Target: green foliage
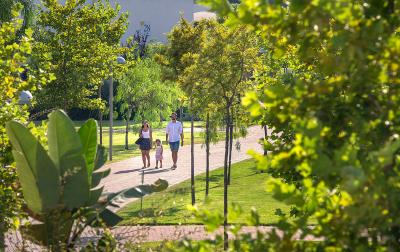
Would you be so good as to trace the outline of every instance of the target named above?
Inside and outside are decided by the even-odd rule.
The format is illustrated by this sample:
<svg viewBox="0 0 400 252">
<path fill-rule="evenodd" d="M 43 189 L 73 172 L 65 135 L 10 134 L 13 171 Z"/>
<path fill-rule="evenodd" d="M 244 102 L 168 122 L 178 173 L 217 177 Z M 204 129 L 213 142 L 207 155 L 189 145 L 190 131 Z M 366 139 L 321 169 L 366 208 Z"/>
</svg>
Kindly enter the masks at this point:
<svg viewBox="0 0 400 252">
<path fill-rule="evenodd" d="M 13 165 L 14 160 L 12 154 L 12 149 L 5 131 L 5 123 L 11 120 L 17 120 L 25 123 L 28 117 L 26 105 L 22 107 L 15 104 L 19 98 L 20 92 L 24 90 L 31 91 L 35 89 L 37 85 L 42 85 L 46 83 L 48 79 L 53 79 L 46 72 L 50 65 L 44 59 L 42 71 L 36 74 L 37 78 L 30 76 L 25 80 L 20 79 L 20 74 L 26 69 L 30 72 L 35 71 L 28 66 L 28 60 L 31 56 L 32 30 L 28 29 L 26 31 L 21 28 L 21 20 L 17 18 L 20 11 L 24 12 L 21 4 L 16 4 L 10 9 L 8 0 L 0 3 L 6 6 L 1 7 L 0 13 L 7 12 L 6 17 L 2 16 L 0 32 L 0 131 L 1 135 L 0 150 L 0 166 Z M 15 183 L 16 176 L 15 172 L 12 168 L 9 170 L 1 170 L 1 184 L 0 188 L 2 201 L 3 203 L 0 209 L 0 216 L 2 231 L 6 231 L 9 228 L 14 228 L 18 226 L 18 212 L 20 208 L 22 196 L 16 196 L 20 191 L 19 185 Z M 27 35 L 21 38 L 21 33 L 25 33 Z M 24 217 L 23 213 L 19 217 Z"/>
<path fill-rule="evenodd" d="M 150 57 L 137 60 L 135 67 L 124 71 L 118 90 L 116 100 L 124 102 L 124 105 L 120 107 L 123 111 L 135 109 L 135 121 L 139 121 L 143 118 L 152 121 L 156 121 L 160 114 L 165 117 L 171 114 L 178 106 L 179 89 L 172 83 L 168 81 L 161 82 L 160 69 L 161 67 Z"/>
<path fill-rule="evenodd" d="M 18 43 L 21 38 L 26 35 L 25 30 L 32 27 L 34 23 L 35 5 L 33 0 L 2 0 L 0 3 L 0 23 L 9 22 L 13 22 L 15 17 L 13 13 L 13 6 L 18 3 L 23 6 L 21 13 L 23 17 L 23 21 L 20 27 L 17 28 L 15 32 L 15 38 L 10 41 L 6 42 L 6 44 L 13 44 L 14 42 Z"/>
<path fill-rule="evenodd" d="M 103 187 L 96 189 L 102 178 L 108 176 L 110 171 L 96 172 L 105 163 L 107 158 L 104 147 L 97 145 L 97 124 L 93 119 L 89 120 L 76 132 L 74 125 L 67 115 L 61 111 L 55 110 L 50 117 L 48 127 L 48 143 L 49 149 L 48 153 L 28 129 L 18 122 L 12 121 L 7 123 L 6 129 L 14 149 L 13 153 L 18 171 L 18 180 L 21 185 L 27 207 L 24 211 L 39 222 L 29 225 L 24 225 L 21 230 L 32 238 L 34 242 L 53 249 L 66 247 L 73 248 L 75 241 L 87 226 L 98 227 L 103 222 L 108 226 L 114 226 L 122 219 L 105 208 L 115 200 L 123 202 L 132 198 L 139 198 L 152 193 L 164 190 L 169 186 L 165 180 L 159 180 L 153 185 L 144 185 L 116 192 L 110 192 L 102 193 Z"/>
<path fill-rule="evenodd" d="M 34 56 L 33 61 L 41 69 L 44 57 L 51 55 L 52 66 L 51 71 L 56 76 L 57 80 L 44 85 L 34 94 L 37 98 L 37 108 L 61 108 L 65 110 L 74 107 L 93 109 L 105 108 L 101 100 L 92 98 L 101 83 L 109 76 L 110 60 L 116 73 L 120 67 L 115 62 L 115 55 L 128 55 L 129 48 L 119 46 L 119 42 L 127 27 L 129 14 L 121 13 L 119 4 L 114 8 L 110 7 L 109 2 L 90 4 L 86 4 L 86 0 L 79 0 L 67 1 L 65 5 L 61 5 L 53 0 L 45 0 L 37 14 L 38 40 L 33 49 Z"/>
<path fill-rule="evenodd" d="M 293 52 L 304 67 L 299 77 L 289 81 L 277 80 L 260 88 L 260 92 L 249 93 L 246 104 L 255 118 L 278 119 L 282 125 L 286 123 L 287 129 L 282 132 L 283 140 L 264 144 L 271 152 L 268 157 L 256 155 L 260 169 L 272 169 L 277 177 L 283 177 L 293 184 L 285 184 L 281 179 L 272 179 L 267 182 L 267 189 L 280 201 L 295 205 L 295 210 L 303 215 L 291 226 L 285 216 L 277 227 L 284 231 L 283 238 L 269 236 L 267 240 L 274 251 L 298 251 L 301 247 L 291 239 L 298 229 L 305 234 L 312 234 L 317 237 L 323 237 L 326 243 L 311 244 L 312 248 L 328 251 L 398 251 L 400 234 L 399 201 L 399 145 L 398 134 L 400 122 L 398 109 L 400 92 L 398 71 L 399 67 L 400 40 L 398 35 L 400 22 L 399 0 L 343 1 L 291 1 L 287 9 L 281 7 L 282 1 L 276 1 L 272 4 L 262 0 L 246 1 L 240 5 L 238 13 L 234 13 L 224 5 L 225 1 L 202 0 L 212 8 L 230 17 L 226 22 L 232 29 L 244 22 L 250 24 L 273 48 L 273 57 L 282 57 L 290 46 L 297 46 Z M 307 227 L 309 216 L 316 216 L 317 223 L 314 229 Z"/>
</svg>

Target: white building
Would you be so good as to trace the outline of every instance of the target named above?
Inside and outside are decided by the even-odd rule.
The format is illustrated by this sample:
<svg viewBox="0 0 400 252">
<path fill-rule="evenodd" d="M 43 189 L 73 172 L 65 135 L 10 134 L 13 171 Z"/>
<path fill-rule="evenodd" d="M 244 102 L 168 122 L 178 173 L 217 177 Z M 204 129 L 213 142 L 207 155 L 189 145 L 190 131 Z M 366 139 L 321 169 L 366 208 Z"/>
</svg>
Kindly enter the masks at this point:
<svg viewBox="0 0 400 252">
<path fill-rule="evenodd" d="M 193 16 L 195 11 L 204 11 L 205 8 L 194 4 L 194 0 L 118 0 L 120 1 L 110 0 L 110 6 L 115 7 L 115 2 L 119 3 L 121 7 L 121 11 L 125 13 L 128 12 L 130 13 L 129 21 L 130 23 L 126 31 L 121 40 L 121 43 L 125 43 L 128 37 L 133 37 L 137 30 L 141 30 L 143 34 L 149 35 L 147 42 L 156 37 L 159 42 L 167 42 L 164 33 L 171 31 L 174 26 L 179 22 L 182 12 L 184 17 L 188 22 L 193 22 Z M 98 1 L 96 0 L 86 0 L 88 4 L 92 4 Z M 36 4 L 41 4 L 41 0 L 34 0 Z M 59 3 L 65 3 L 67 0 L 58 0 Z"/>
</svg>

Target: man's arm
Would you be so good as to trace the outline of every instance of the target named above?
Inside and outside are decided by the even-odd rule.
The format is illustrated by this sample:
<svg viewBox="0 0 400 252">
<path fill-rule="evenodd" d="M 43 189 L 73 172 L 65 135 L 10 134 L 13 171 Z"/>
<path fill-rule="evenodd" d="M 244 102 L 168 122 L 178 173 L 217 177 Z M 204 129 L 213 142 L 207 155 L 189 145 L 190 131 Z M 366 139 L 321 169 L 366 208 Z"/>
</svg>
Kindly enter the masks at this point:
<svg viewBox="0 0 400 252">
<path fill-rule="evenodd" d="M 166 129 L 166 145 L 168 145 L 168 141 L 169 131 L 169 124 L 168 122 Z"/>
<path fill-rule="evenodd" d="M 180 135 L 181 141 L 181 146 L 183 146 L 183 126 L 184 125 L 180 124 L 180 133 L 179 131 Z"/>
<path fill-rule="evenodd" d="M 180 136 L 181 140 L 181 146 L 183 146 L 183 134 L 181 132 Z"/>
</svg>

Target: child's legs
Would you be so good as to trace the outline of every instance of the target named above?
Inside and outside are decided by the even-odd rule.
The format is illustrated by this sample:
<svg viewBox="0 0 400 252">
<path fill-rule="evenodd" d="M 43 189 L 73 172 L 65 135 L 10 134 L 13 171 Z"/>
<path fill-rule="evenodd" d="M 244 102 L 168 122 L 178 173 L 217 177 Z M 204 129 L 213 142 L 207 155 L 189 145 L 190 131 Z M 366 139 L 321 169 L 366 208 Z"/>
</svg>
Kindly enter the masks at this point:
<svg viewBox="0 0 400 252">
<path fill-rule="evenodd" d="M 156 160 L 156 167 L 158 167 L 158 160 Z"/>
</svg>

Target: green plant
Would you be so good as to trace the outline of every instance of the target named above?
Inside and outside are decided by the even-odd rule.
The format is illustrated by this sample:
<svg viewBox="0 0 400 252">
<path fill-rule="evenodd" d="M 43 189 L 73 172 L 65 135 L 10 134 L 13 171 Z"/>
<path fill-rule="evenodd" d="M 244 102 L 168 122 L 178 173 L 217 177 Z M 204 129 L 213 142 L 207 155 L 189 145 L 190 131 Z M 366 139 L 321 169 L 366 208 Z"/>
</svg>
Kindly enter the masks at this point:
<svg viewBox="0 0 400 252">
<path fill-rule="evenodd" d="M 34 242 L 48 247 L 53 251 L 57 251 L 63 248 L 73 248 L 76 240 L 87 226 L 100 227 L 103 221 L 107 226 L 114 226 L 122 219 L 105 207 L 109 206 L 116 206 L 111 201 L 116 200 L 122 202 L 131 198 L 139 198 L 152 193 L 162 191 L 168 187 L 167 181 L 159 179 L 154 185 L 144 185 L 116 192 L 103 192 L 103 187 L 95 189 L 103 178 L 109 175 L 111 169 L 101 172 L 96 172 L 106 161 L 105 148 L 97 144 L 97 123 L 92 119 L 85 122 L 77 132 L 72 122 L 65 113 L 59 110 L 54 110 L 50 116 L 48 126 L 48 153 L 27 128 L 20 123 L 13 121 L 7 123 L 6 127 L 7 133 L 14 148 L 13 153 L 18 171 L 19 179 L 26 203 L 25 211 L 33 218 L 41 223 L 26 225 L 21 228 L 23 232 L 32 238 Z"/>
<path fill-rule="evenodd" d="M 252 0 L 243 2 L 238 13 L 234 13 L 224 5 L 226 0 L 202 0 L 230 17 L 227 23 L 234 27 L 244 22 L 252 25 L 263 38 L 275 33 L 276 38 L 269 41 L 275 49 L 274 54 L 280 57 L 288 45 L 296 46 L 296 56 L 305 64 L 308 74 L 292 83 L 292 87 L 285 86 L 279 81 L 256 92 L 248 93 L 246 105 L 256 119 L 269 114 L 280 119 L 280 123 L 290 118 L 287 131 L 282 133 L 285 138 L 289 134 L 294 138 L 290 141 L 278 141 L 264 144 L 271 151 L 268 157 L 256 155 L 260 169 L 278 170 L 298 175 L 285 179 L 292 184 L 286 184 L 280 179 L 270 179 L 267 183 L 267 189 L 279 201 L 294 205 L 301 217 L 291 225 L 286 217 L 281 218 L 279 227 L 284 233 L 282 238 L 267 237 L 273 251 L 299 251 L 300 247 L 292 239 L 297 231 L 323 238 L 325 242 L 313 244 L 313 249 L 318 251 L 400 251 L 400 204 L 398 199 L 400 178 L 400 144 L 399 140 L 400 120 L 400 82 L 399 71 L 400 37 L 399 0 L 332 1 L 328 0 L 311 1 L 291 1 L 287 9 L 282 7 L 283 1 Z M 312 215 L 318 220 L 314 228 L 310 228 L 307 223 Z M 321 78 L 309 78 L 314 74 L 319 74 Z"/>
<path fill-rule="evenodd" d="M 34 93 L 37 103 L 35 107 L 48 109 L 61 108 L 65 110 L 72 108 L 104 109 L 104 104 L 100 98 L 96 98 L 98 88 L 109 75 L 111 61 L 114 65 L 112 67 L 118 74 L 118 69 L 128 67 L 135 62 L 128 60 L 126 65 L 119 65 L 115 63 L 115 56 L 129 53 L 130 49 L 126 47 L 120 47 L 119 42 L 127 27 L 129 14 L 121 12 L 118 3 L 115 8 L 110 6 L 109 1 L 97 1 L 93 4 L 86 4 L 86 0 L 67 1 L 62 5 L 53 0 L 44 0 L 37 13 L 36 23 L 37 27 L 37 43 L 34 44 L 32 61 L 37 67 L 41 68 L 45 56 L 51 54 L 51 61 L 53 65 L 51 71 L 56 77 L 58 81 L 52 81 L 43 86 Z"/>
</svg>

